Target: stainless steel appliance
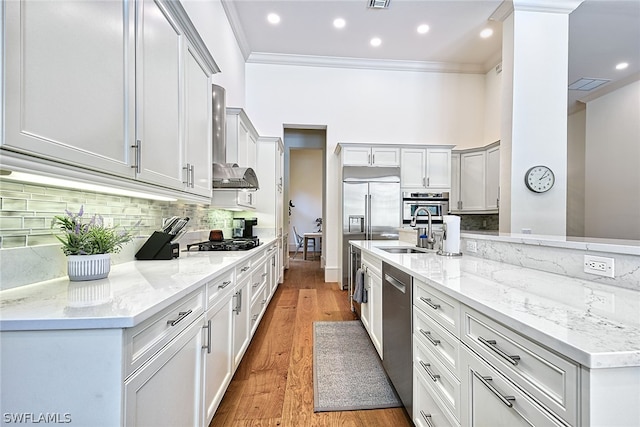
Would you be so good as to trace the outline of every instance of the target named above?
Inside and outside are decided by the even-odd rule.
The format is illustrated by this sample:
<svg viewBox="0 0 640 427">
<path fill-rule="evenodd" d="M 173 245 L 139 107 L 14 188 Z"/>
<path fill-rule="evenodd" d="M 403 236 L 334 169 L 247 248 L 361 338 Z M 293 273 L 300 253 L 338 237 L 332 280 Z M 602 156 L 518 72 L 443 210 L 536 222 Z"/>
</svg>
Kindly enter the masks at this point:
<svg viewBox="0 0 640 427">
<path fill-rule="evenodd" d="M 383 366 L 386 372 L 410 416 L 412 416 L 413 375 L 412 336 L 412 279 L 410 275 L 395 267 L 383 262 L 382 268 L 383 282 L 382 315 Z"/>
<path fill-rule="evenodd" d="M 251 238 L 255 237 L 253 234 L 253 226 L 257 225 L 257 218 L 233 218 L 232 238 Z"/>
<path fill-rule="evenodd" d="M 449 192 L 436 193 L 404 192 L 402 195 L 402 224 L 410 224 L 417 210 L 421 208 L 427 209 L 431 214 L 433 223 L 443 223 L 443 216 L 448 214 L 449 210 Z M 428 219 L 426 215 L 418 215 L 416 224 L 427 224 Z"/>
<path fill-rule="evenodd" d="M 397 240 L 399 236 L 399 228 L 401 224 L 400 179 L 400 169 L 396 167 L 359 167 L 345 166 L 343 170 L 343 208 L 342 223 L 343 227 L 342 240 L 342 286 L 344 290 L 349 284 L 349 295 L 355 311 L 360 315 L 360 306 L 352 300 L 353 292 L 353 273 L 350 268 L 350 240 Z"/>
</svg>

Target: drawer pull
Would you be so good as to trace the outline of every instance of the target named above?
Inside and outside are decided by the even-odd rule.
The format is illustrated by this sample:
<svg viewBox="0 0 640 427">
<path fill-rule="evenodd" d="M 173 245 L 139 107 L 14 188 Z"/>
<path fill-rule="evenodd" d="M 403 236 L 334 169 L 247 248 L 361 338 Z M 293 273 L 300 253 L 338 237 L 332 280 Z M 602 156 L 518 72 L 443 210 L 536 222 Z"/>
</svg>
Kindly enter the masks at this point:
<svg viewBox="0 0 640 427">
<path fill-rule="evenodd" d="M 520 360 L 520 356 L 516 355 L 509 355 L 499 348 L 497 346 L 495 340 L 487 340 L 480 336 L 478 336 L 478 340 L 494 352 L 510 363 L 515 366 L 518 365 L 518 361 Z"/>
<path fill-rule="evenodd" d="M 239 271 L 244 272 L 250 269 L 250 266 L 246 266 L 240 269 L 242 270 Z"/>
<path fill-rule="evenodd" d="M 420 301 L 421 300 L 435 310 L 439 309 L 441 307 L 440 304 L 436 304 L 432 302 L 431 298 L 428 298 L 420 297 Z"/>
<path fill-rule="evenodd" d="M 435 427 L 431 419 L 433 419 L 432 418 L 431 414 L 426 414 L 424 411 L 420 410 L 420 413 L 421 415 L 425 421 L 428 427 Z"/>
<path fill-rule="evenodd" d="M 179 314 L 178 318 L 177 318 L 173 320 L 169 320 L 168 319 L 167 324 L 171 326 L 175 326 L 177 324 L 185 318 L 190 314 L 192 313 L 192 312 L 191 308 L 190 310 L 177 313 Z"/>
<path fill-rule="evenodd" d="M 207 345 L 202 346 L 203 349 L 207 348 L 207 353 L 211 353 L 211 320 L 207 320 L 207 325 L 202 328 L 208 329 L 207 330 Z"/>
<path fill-rule="evenodd" d="M 513 407 L 513 403 L 511 403 L 517 399 L 513 396 L 505 396 L 500 393 L 493 385 L 488 382 L 493 380 L 491 376 L 483 376 L 479 374 L 475 371 L 473 371 L 473 375 L 479 380 L 494 394 L 507 406 L 511 408 Z"/>
<path fill-rule="evenodd" d="M 222 289 L 226 288 L 230 283 L 231 285 L 231 281 L 227 281 L 223 282 L 220 286 L 219 284 L 218 289 Z"/>
<path fill-rule="evenodd" d="M 256 283 L 252 284 L 252 288 L 256 288 L 257 287 L 260 285 L 260 282 L 254 282 Z"/>
<path fill-rule="evenodd" d="M 420 361 L 420 363 L 423 368 L 431 378 L 434 382 L 438 382 L 437 381 L 440 377 L 440 375 L 439 374 L 435 374 L 431 371 L 430 367 L 431 365 L 430 364 L 426 364 L 422 361 Z"/>
<path fill-rule="evenodd" d="M 260 277 L 265 278 L 267 276 L 267 272 L 262 273 L 262 276 Z"/>
<path fill-rule="evenodd" d="M 419 329 L 420 332 L 435 346 L 436 346 L 441 343 L 441 341 L 433 338 L 430 331 L 424 331 L 423 329 Z"/>
</svg>

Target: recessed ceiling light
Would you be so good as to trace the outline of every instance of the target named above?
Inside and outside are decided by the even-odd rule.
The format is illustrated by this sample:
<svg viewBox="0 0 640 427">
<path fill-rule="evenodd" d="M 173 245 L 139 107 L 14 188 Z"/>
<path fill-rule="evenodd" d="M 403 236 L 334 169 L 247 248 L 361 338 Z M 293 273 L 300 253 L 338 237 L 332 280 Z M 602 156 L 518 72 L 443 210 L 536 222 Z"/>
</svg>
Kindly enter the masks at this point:
<svg viewBox="0 0 640 427">
<path fill-rule="evenodd" d="M 267 17 L 268 22 L 269 22 L 272 24 L 278 24 L 280 21 L 280 16 L 274 13 L 270 13 Z"/>
<path fill-rule="evenodd" d="M 429 26 L 426 24 L 422 24 L 417 27 L 417 32 L 421 34 L 424 34 L 428 32 L 429 30 Z"/>
<path fill-rule="evenodd" d="M 376 37 L 375 37 L 370 40 L 370 44 L 375 47 L 377 47 L 381 45 L 381 39 Z"/>
<path fill-rule="evenodd" d="M 480 37 L 485 38 L 491 37 L 493 34 L 493 29 L 489 28 L 486 28 L 480 32 Z"/>
<path fill-rule="evenodd" d="M 346 23 L 346 22 L 344 19 L 340 18 L 336 18 L 333 22 L 334 27 L 337 28 L 341 28 L 345 27 Z"/>
<path fill-rule="evenodd" d="M 629 64 L 626 62 L 624 62 L 617 64 L 615 68 L 617 69 L 615 70 L 623 70 L 627 68 L 628 68 Z"/>
</svg>

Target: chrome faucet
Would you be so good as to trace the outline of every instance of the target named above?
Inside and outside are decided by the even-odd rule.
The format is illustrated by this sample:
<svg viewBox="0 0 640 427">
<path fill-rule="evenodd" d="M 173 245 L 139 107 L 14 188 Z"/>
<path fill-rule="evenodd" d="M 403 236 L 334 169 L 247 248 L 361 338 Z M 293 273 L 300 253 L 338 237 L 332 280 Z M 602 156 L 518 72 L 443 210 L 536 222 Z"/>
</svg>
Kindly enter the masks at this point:
<svg viewBox="0 0 640 427">
<path fill-rule="evenodd" d="M 427 236 L 425 240 L 421 239 L 420 236 L 421 235 L 420 228 L 418 231 L 417 242 L 418 242 L 417 246 L 422 247 L 427 247 L 432 249 L 435 242 L 432 226 L 432 215 L 430 211 L 424 207 L 420 207 L 415 211 L 410 224 L 411 227 L 416 227 L 417 220 L 417 216 L 422 212 L 426 212 L 428 216 L 428 221 Z"/>
</svg>

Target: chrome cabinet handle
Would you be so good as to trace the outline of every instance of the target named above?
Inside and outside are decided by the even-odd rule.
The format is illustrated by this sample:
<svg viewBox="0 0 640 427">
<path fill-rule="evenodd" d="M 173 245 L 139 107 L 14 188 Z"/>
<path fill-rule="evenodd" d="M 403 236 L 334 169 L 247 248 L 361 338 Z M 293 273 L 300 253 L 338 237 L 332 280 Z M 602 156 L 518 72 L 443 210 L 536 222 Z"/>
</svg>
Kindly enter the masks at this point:
<svg viewBox="0 0 640 427">
<path fill-rule="evenodd" d="M 130 146 L 132 147 L 130 148 L 134 148 L 134 164 L 130 167 L 134 169 L 136 173 L 140 173 L 141 169 L 140 163 L 141 145 L 141 140 L 136 140 L 135 144 Z"/>
<path fill-rule="evenodd" d="M 186 181 L 184 180 L 183 179 L 183 184 L 184 184 L 188 187 L 190 187 L 190 175 L 191 167 L 189 163 L 188 163 L 181 169 L 183 169 Z"/>
<path fill-rule="evenodd" d="M 252 288 L 255 288 L 259 286 L 260 284 L 260 282 L 255 282 L 252 286 Z"/>
<path fill-rule="evenodd" d="M 241 311 L 242 305 L 242 290 L 238 290 L 235 295 L 236 299 L 236 307 L 232 310 L 237 314 L 235 315 L 239 315 Z"/>
<path fill-rule="evenodd" d="M 207 329 L 207 345 L 202 346 L 203 349 L 207 348 L 207 353 L 211 354 L 211 320 L 208 320 L 206 326 L 203 326 L 204 329 Z"/>
<path fill-rule="evenodd" d="M 432 419 L 432 415 L 430 414 L 426 414 L 424 411 L 420 410 L 420 413 L 423 418 L 425 421 L 428 427 L 435 427 L 435 426 L 431 420 Z"/>
<path fill-rule="evenodd" d="M 252 317 L 251 321 L 254 322 L 257 320 L 258 316 L 258 314 L 256 314 L 253 316 Z"/>
<path fill-rule="evenodd" d="M 191 188 L 194 188 L 195 176 L 195 169 L 194 165 L 191 165 L 190 173 L 191 177 Z"/>
<path fill-rule="evenodd" d="M 175 326 L 177 324 L 185 318 L 190 314 L 192 313 L 192 310 L 190 309 L 191 310 L 179 312 L 178 314 L 179 316 L 175 319 L 171 320 L 171 319 L 167 321 L 167 324 L 171 326 Z"/>
<path fill-rule="evenodd" d="M 427 177 L 427 187 L 430 186 L 430 177 Z"/>
<path fill-rule="evenodd" d="M 511 408 L 513 407 L 513 403 L 511 403 L 517 399 L 513 396 L 505 396 L 500 393 L 493 385 L 488 382 L 493 380 L 491 376 L 483 376 L 479 374 L 475 371 L 473 371 L 473 375 L 479 380 L 494 394 L 507 406 Z"/>
<path fill-rule="evenodd" d="M 517 355 L 509 355 L 499 348 L 496 344 L 497 344 L 495 340 L 487 340 L 480 336 L 478 336 L 478 340 L 495 353 L 507 361 L 514 366 L 518 365 L 518 362 L 521 358 Z"/>
<path fill-rule="evenodd" d="M 436 304 L 431 301 L 431 298 L 428 298 L 420 297 L 421 302 L 422 301 L 428 305 L 435 310 L 439 309 L 441 306 L 440 304 Z"/>
<path fill-rule="evenodd" d="M 435 374 L 431 371 L 430 367 L 431 365 L 430 364 L 426 364 L 422 361 L 420 361 L 420 363 L 423 368 L 434 382 L 438 382 L 437 381 L 440 377 L 440 375 L 439 374 Z"/>
<path fill-rule="evenodd" d="M 262 273 L 261 277 L 264 278 L 267 276 L 267 272 L 263 272 L 265 273 Z"/>
<path fill-rule="evenodd" d="M 223 282 L 220 286 L 219 284 L 218 289 L 222 289 L 226 288 L 230 283 L 231 285 L 231 281 L 227 281 Z"/>
<path fill-rule="evenodd" d="M 246 266 L 240 269 L 242 270 L 239 271 L 244 272 L 250 269 L 250 266 Z"/>
<path fill-rule="evenodd" d="M 442 342 L 433 338 L 430 331 L 424 331 L 423 329 L 419 329 L 420 332 L 435 346 L 436 346 Z"/>
</svg>

